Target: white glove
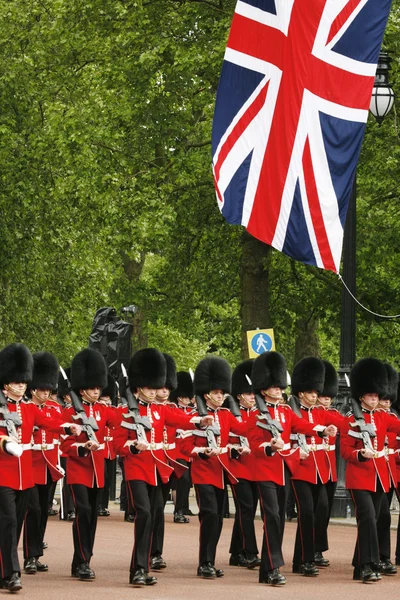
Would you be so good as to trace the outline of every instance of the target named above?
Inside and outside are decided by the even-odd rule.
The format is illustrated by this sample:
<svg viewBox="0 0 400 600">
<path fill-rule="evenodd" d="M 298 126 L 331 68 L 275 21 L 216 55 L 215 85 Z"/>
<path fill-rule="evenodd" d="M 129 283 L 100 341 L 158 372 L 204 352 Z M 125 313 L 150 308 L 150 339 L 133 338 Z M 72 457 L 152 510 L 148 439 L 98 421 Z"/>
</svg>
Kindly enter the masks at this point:
<svg viewBox="0 0 400 600">
<path fill-rule="evenodd" d="M 22 455 L 23 451 L 22 447 L 17 443 L 13 441 L 6 441 L 4 446 L 5 452 L 9 454 L 14 456 L 19 457 Z"/>
</svg>

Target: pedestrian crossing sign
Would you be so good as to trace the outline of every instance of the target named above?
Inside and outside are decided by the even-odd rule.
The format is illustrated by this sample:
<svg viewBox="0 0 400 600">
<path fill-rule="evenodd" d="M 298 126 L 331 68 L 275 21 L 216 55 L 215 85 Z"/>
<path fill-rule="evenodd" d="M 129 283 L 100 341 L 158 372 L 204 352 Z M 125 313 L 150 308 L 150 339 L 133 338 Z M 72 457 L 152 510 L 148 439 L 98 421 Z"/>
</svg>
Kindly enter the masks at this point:
<svg viewBox="0 0 400 600">
<path fill-rule="evenodd" d="M 258 329 L 256 330 L 247 331 L 247 335 L 249 358 L 255 358 L 261 354 L 268 351 L 275 351 L 275 346 L 274 333 L 273 329 Z"/>
</svg>

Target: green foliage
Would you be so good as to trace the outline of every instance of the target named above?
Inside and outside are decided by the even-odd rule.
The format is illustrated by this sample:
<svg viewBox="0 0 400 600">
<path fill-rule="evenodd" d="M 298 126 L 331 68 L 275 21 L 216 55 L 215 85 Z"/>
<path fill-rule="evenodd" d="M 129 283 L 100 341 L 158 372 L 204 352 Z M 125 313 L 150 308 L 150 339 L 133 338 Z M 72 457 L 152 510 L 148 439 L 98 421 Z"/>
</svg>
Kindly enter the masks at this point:
<svg viewBox="0 0 400 600">
<path fill-rule="evenodd" d="M 3 0 L 0 4 L 0 212 L 0 310 L 0 346 L 15 340 L 27 343 L 33 351 L 45 349 L 55 352 L 65 365 L 87 341 L 95 311 L 101 306 L 139 305 L 141 313 L 139 338 L 174 355 L 180 368 L 191 368 L 209 350 L 224 356 L 234 364 L 240 360 L 240 285 L 241 229 L 227 225 L 217 210 L 211 170 L 211 128 L 216 91 L 235 0 L 159 0 L 155 2 L 106 0 Z M 361 300 L 375 312 L 399 313 L 399 134 L 393 112 L 379 129 L 370 119 L 358 172 L 358 287 Z M 341 287 L 334 275 L 305 267 L 274 251 L 268 264 L 270 317 L 279 349 L 294 362 L 296 340 L 311 321 L 317 323 L 321 354 L 337 364 L 338 356 Z M 358 310 L 358 354 L 376 354 L 396 363 L 399 352 L 398 322 L 384 322 Z M 386 46 L 393 53 L 392 84 L 399 91 L 400 21 L 398 0 L 394 1 L 387 29 Z"/>
</svg>

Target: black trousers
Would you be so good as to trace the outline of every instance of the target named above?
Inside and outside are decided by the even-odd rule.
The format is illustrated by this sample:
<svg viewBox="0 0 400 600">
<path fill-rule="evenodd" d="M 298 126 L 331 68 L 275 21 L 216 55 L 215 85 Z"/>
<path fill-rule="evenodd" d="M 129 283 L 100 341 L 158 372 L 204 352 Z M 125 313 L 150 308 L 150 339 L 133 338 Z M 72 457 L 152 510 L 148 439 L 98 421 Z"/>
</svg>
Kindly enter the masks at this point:
<svg viewBox="0 0 400 600">
<path fill-rule="evenodd" d="M 215 563 L 216 550 L 222 529 L 224 509 L 225 490 L 208 484 L 195 484 L 196 497 L 199 511 L 198 516 L 200 524 L 199 559 L 199 566 L 209 561 L 213 566 Z"/>
<path fill-rule="evenodd" d="M 324 552 L 329 549 L 328 538 L 328 527 L 332 509 L 333 499 L 337 485 L 337 482 L 329 481 L 321 487 L 315 513 L 315 552 Z"/>
<path fill-rule="evenodd" d="M 110 484 L 112 480 L 114 469 L 115 459 L 111 460 L 109 459 L 105 459 L 104 464 L 104 487 L 100 489 L 99 505 L 103 508 L 108 508 L 109 504 L 110 490 Z"/>
<path fill-rule="evenodd" d="M 90 562 L 93 552 L 97 524 L 99 497 L 100 488 L 90 488 L 80 484 L 70 484 L 71 493 L 74 504 L 76 516 L 72 526 L 73 534 L 74 553 L 72 563 L 72 569 L 85 562 Z"/>
<path fill-rule="evenodd" d="M 392 486 L 387 493 L 383 495 L 377 522 L 378 541 L 379 547 L 380 557 L 382 560 L 386 559 L 390 559 L 391 551 L 390 529 L 391 525 L 391 520 L 390 507 L 393 497 L 394 489 Z"/>
<path fill-rule="evenodd" d="M 357 522 L 357 537 L 352 564 L 355 568 L 368 563 L 379 563 L 380 558 L 377 526 L 377 522 L 383 497 L 385 493 L 379 483 L 377 483 L 377 492 L 372 492 L 365 490 L 349 490 L 354 503 Z"/>
<path fill-rule="evenodd" d="M 35 484 L 34 488 L 30 488 L 28 507 L 24 525 L 23 548 L 24 559 L 35 557 L 37 558 L 43 555 L 43 541 L 48 519 L 48 506 L 49 500 L 53 487 L 53 482 L 48 472 L 47 483 L 43 485 Z"/>
<path fill-rule="evenodd" d="M 185 466 L 189 467 L 183 474 L 180 478 L 177 479 L 175 484 L 176 492 L 176 499 L 175 512 L 180 512 L 187 513 L 189 509 L 189 496 L 191 485 L 190 465 L 191 463 L 187 461 L 182 459 L 178 459 L 178 462 L 185 465 Z"/>
<path fill-rule="evenodd" d="M 74 511 L 74 504 L 72 498 L 70 487 L 68 484 L 67 486 L 64 478 L 62 481 L 62 509 L 60 508 L 59 518 L 63 520 L 67 520 L 68 513 Z M 60 464 L 62 468 L 66 471 L 66 464 L 67 458 L 60 456 Z"/>
<path fill-rule="evenodd" d="M 259 581 L 262 582 L 266 579 L 268 572 L 283 565 L 282 546 L 285 519 L 286 499 L 286 491 L 285 486 L 281 486 L 269 481 L 256 482 L 262 510 L 263 528 L 263 540 Z"/>
<path fill-rule="evenodd" d="M 134 518 L 134 534 L 135 540 L 133 548 L 130 569 L 132 574 L 139 568 L 143 568 L 147 573 L 149 570 L 151 542 L 157 508 L 162 504 L 162 500 L 161 487 L 150 485 L 143 481 L 135 480 L 129 480 L 127 483 L 127 490 L 129 498 L 129 506 L 133 510 Z"/>
<path fill-rule="evenodd" d="M 243 479 L 239 479 L 237 484 L 231 486 L 236 510 L 229 552 L 234 555 L 243 554 L 258 554 L 258 548 L 255 534 L 254 521 L 258 500 L 257 483 Z"/>
<path fill-rule="evenodd" d="M 298 516 L 298 520 L 293 560 L 293 565 L 299 566 L 303 563 L 308 562 L 313 562 L 315 559 L 315 512 L 321 489 L 323 485 L 319 480 L 317 484 L 310 483 L 302 480 L 292 480 L 292 485 L 296 502 Z"/>
<path fill-rule="evenodd" d="M 159 485 L 161 493 L 157 497 L 152 535 L 151 556 L 161 556 L 163 551 L 165 528 L 165 518 L 164 513 L 165 507 L 171 488 L 170 482 L 165 483 L 160 483 Z"/>
<path fill-rule="evenodd" d="M 4 486 L 0 486 L 0 577 L 4 579 L 10 577 L 13 572 L 20 572 L 17 548 L 29 500 L 29 489 L 20 491 Z"/>
</svg>

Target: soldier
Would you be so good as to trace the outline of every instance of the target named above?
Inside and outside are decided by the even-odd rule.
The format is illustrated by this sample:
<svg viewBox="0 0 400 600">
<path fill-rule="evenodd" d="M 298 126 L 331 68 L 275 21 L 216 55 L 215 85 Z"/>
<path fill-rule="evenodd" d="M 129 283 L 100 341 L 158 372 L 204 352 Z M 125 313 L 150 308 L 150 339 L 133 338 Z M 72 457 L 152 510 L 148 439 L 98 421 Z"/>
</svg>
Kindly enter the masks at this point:
<svg viewBox="0 0 400 600">
<path fill-rule="evenodd" d="M 329 561 L 324 557 L 322 553 L 328 550 L 328 538 L 327 534 L 334 496 L 337 484 L 336 449 L 336 435 L 329 440 L 329 448 L 328 455 L 331 468 L 329 478 L 325 485 L 321 488 L 315 513 L 315 564 L 319 567 L 325 567 L 329 566 Z M 330 362 L 323 360 L 325 368 L 324 386 L 323 391 L 319 394 L 316 405 L 316 409 L 325 410 L 334 415 L 336 425 L 338 426 L 344 421 L 344 417 L 334 408 L 331 405 L 338 392 L 338 376 L 334 367 Z"/>
<path fill-rule="evenodd" d="M 107 427 L 113 429 L 118 420 L 117 415 L 108 407 L 98 402 L 102 390 L 107 384 L 107 368 L 104 358 L 97 350 L 86 348 L 77 354 L 71 362 L 71 380 L 72 394 L 76 394 L 76 399 L 82 406 L 82 412 L 87 416 L 79 419 L 83 425 L 83 430 L 78 438 L 67 437 L 62 441 L 61 449 L 67 455 L 66 468 L 66 483 L 70 488 L 75 508 L 76 517 L 72 525 L 74 550 L 71 568 L 71 576 L 85 581 L 95 579 L 95 573 L 90 567 L 90 562 L 93 552 L 97 522 L 100 489 L 104 487 L 104 439 Z M 78 406 L 72 406 L 64 409 L 64 417 L 70 420 L 76 415 Z M 90 424 L 91 419 L 98 427 L 94 432 Z M 89 420 L 89 425 L 85 426 L 85 419 Z"/>
<path fill-rule="evenodd" d="M 105 451 L 104 449 L 105 463 L 104 486 L 100 492 L 98 516 L 105 517 L 110 516 L 110 512 L 108 508 L 109 504 L 110 490 L 110 485 L 113 477 L 115 477 L 115 470 L 116 454 L 114 449 L 113 432 L 110 428 L 107 427 L 104 439 Z M 109 407 L 112 411 L 116 412 L 118 410 L 116 406 L 117 390 L 117 385 L 113 376 L 108 373 L 107 380 L 107 387 L 102 390 L 99 402 Z"/>
<path fill-rule="evenodd" d="M 285 358 L 277 352 L 265 352 L 254 361 L 251 378 L 256 396 L 257 410 L 251 412 L 248 423 L 248 437 L 255 460 L 254 470 L 257 482 L 263 520 L 263 545 L 259 578 L 259 582 L 277 586 L 285 585 L 286 579 L 279 570 L 284 563 L 282 553 L 282 543 L 284 530 L 287 488 L 285 484 L 286 462 L 292 472 L 297 469 L 303 452 L 299 447 L 291 448 L 290 440 L 292 435 L 299 433 L 318 438 L 334 433 L 335 427 L 319 427 L 307 420 L 299 418 L 286 404 L 282 403 L 282 391 L 287 387 L 287 371 Z"/>
<path fill-rule="evenodd" d="M 209 418 L 197 419 L 162 404 L 155 404 L 157 389 L 164 387 L 167 374 L 167 364 L 164 355 L 154 348 L 146 348 L 136 352 L 132 357 L 128 366 L 129 388 L 137 397 L 137 415 L 130 410 L 123 414 L 123 420 L 115 435 L 115 446 L 117 454 L 124 458 L 124 468 L 130 505 L 134 511 L 135 542 L 132 553 L 129 582 L 135 587 L 150 586 L 157 583 L 157 578 L 149 575 L 151 540 L 156 509 L 159 505 L 161 492 L 160 484 L 168 481 L 172 471 L 163 449 L 164 425 L 168 425 L 190 430 L 196 422 L 204 426 L 213 421 Z"/>
<path fill-rule="evenodd" d="M 229 455 L 229 469 L 239 482 L 232 486 L 232 490 L 236 511 L 230 546 L 230 565 L 252 568 L 260 565 L 254 522 L 258 500 L 257 484 L 254 480 L 254 455 L 250 453 L 243 453 L 241 438 L 230 432 Z M 253 364 L 253 360 L 247 360 L 237 365 L 232 374 L 232 395 L 229 400 L 235 402 L 233 413 L 239 421 L 247 422 L 251 411 L 255 406 L 255 397 L 253 392 L 250 378 Z M 243 438 L 243 443 L 248 446 L 247 438 Z"/>
<path fill-rule="evenodd" d="M 42 563 L 39 559 L 43 554 L 43 543 L 48 517 L 48 509 L 50 493 L 53 483 L 63 478 L 64 472 L 60 466 L 58 458 L 59 436 L 42 428 L 35 428 L 32 438 L 32 454 L 34 485 L 30 491 L 28 508 L 25 520 L 25 530 L 23 539 L 24 561 L 24 573 L 31 574 L 48 570 L 47 564 Z M 50 391 L 57 386 L 59 367 L 57 358 L 49 352 L 39 352 L 33 355 L 34 366 L 32 382 L 28 385 L 33 404 L 48 417 L 61 418 L 61 406 L 50 398 Z"/>
<path fill-rule="evenodd" d="M 61 497 L 61 507 L 59 515 L 60 519 L 72 522 L 75 518 L 75 511 L 71 493 L 69 486 L 65 482 L 65 477 L 61 482 L 62 484 Z M 58 377 L 57 396 L 57 400 L 62 409 L 64 409 L 71 405 L 71 397 L 70 397 L 67 383 L 60 371 Z M 67 455 L 60 450 L 60 464 L 65 474 Z M 65 372 L 68 378 L 70 377 L 70 367 L 66 367 Z"/>
<path fill-rule="evenodd" d="M 164 542 L 165 524 L 165 520 L 164 513 L 166 504 L 171 491 L 172 485 L 171 481 L 174 477 L 174 470 L 173 470 L 168 481 L 161 484 L 161 494 L 157 508 L 154 523 L 152 542 L 150 563 L 151 569 L 159 571 L 167 566 L 165 561 L 162 556 Z M 175 404 L 169 402 L 170 393 L 177 387 L 177 382 L 176 365 L 173 357 L 166 353 L 163 353 L 166 363 L 167 369 L 166 380 L 161 388 L 157 389 L 156 395 L 155 404 L 167 405 L 175 410 Z M 173 467 L 178 466 L 175 461 L 176 433 L 176 428 L 166 425 L 164 429 L 163 438 L 164 444 L 163 448 L 169 465 Z"/>
<path fill-rule="evenodd" d="M 330 460 L 330 441 L 327 436 L 321 441 L 315 434 L 306 438 L 305 450 L 306 456 L 302 458 L 292 473 L 292 485 L 296 501 L 298 516 L 298 520 L 292 570 L 305 576 L 316 576 L 320 573 L 315 563 L 315 512 L 322 486 L 332 477 L 332 466 Z M 341 419 L 333 413 L 315 409 L 318 396 L 323 391 L 325 379 L 325 366 L 321 359 L 309 357 L 301 360 L 295 365 L 292 376 L 292 405 L 306 422 L 313 423 L 316 431 L 322 430 L 329 424 L 333 424 L 328 437 L 336 437 L 337 428 L 341 423 Z"/>
<path fill-rule="evenodd" d="M 24 396 L 28 382 L 32 380 L 33 366 L 33 358 L 27 347 L 22 344 L 15 343 L 7 346 L 0 352 L 0 383 L 2 392 L 0 396 L 0 570 L 1 577 L 0 587 L 16 592 L 22 589 L 17 549 L 19 539 L 29 500 L 29 491 L 34 485 L 31 449 L 31 439 L 34 427 L 42 427 L 56 433 L 68 431 L 78 433 L 79 426 L 63 424 L 61 418 L 48 418 L 31 402 L 25 401 Z"/>
<path fill-rule="evenodd" d="M 184 430 L 177 430 L 176 435 L 176 450 L 175 457 L 176 461 L 186 468 L 179 477 L 174 480 L 175 488 L 175 500 L 174 523 L 187 524 L 191 520 L 186 516 L 191 514 L 189 506 L 189 495 L 191 486 L 190 461 L 180 450 L 181 444 L 185 434 Z M 177 388 L 171 392 L 170 400 L 175 403 L 179 410 L 187 414 L 191 414 L 195 411 L 191 401 L 194 395 L 194 389 L 192 377 L 189 372 L 179 371 L 177 374 Z"/>
<path fill-rule="evenodd" d="M 386 461 L 385 438 L 388 431 L 400 432 L 400 422 L 378 408 L 379 398 L 388 394 L 388 380 L 386 368 L 380 360 L 372 358 L 359 359 L 350 372 L 351 395 L 354 401 L 351 412 L 346 415 L 346 421 L 341 431 L 341 454 L 347 462 L 346 471 L 346 486 L 349 490 L 355 506 L 357 525 L 357 539 L 352 563 L 354 568 L 353 579 L 360 580 L 364 583 L 374 582 L 380 579 L 379 570 L 380 559 L 377 526 L 377 520 L 383 496 L 389 490 L 390 484 L 389 472 Z"/>
<path fill-rule="evenodd" d="M 228 362 L 219 357 L 210 356 L 201 360 L 195 371 L 194 384 L 199 415 L 207 413 L 213 416 L 216 426 L 211 432 L 193 432 L 183 440 L 181 448 L 183 453 L 192 459 L 192 478 L 196 493 L 197 502 L 199 510 L 200 532 L 199 564 L 197 575 L 206 579 L 213 579 L 224 575 L 224 571 L 215 568 L 215 555 L 223 524 L 223 518 L 225 483 L 225 475 L 232 484 L 238 481 L 229 470 L 228 459 L 229 431 L 241 436 L 246 436 L 247 432 L 246 423 L 239 423 L 228 409 L 222 408 L 225 394 L 229 394 L 231 387 L 231 372 Z"/>
</svg>

